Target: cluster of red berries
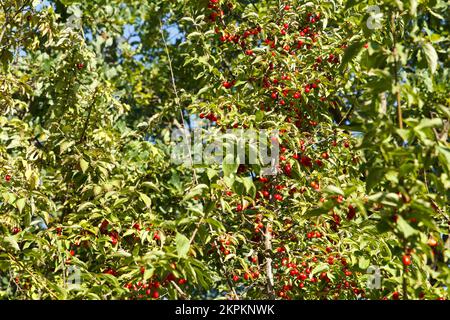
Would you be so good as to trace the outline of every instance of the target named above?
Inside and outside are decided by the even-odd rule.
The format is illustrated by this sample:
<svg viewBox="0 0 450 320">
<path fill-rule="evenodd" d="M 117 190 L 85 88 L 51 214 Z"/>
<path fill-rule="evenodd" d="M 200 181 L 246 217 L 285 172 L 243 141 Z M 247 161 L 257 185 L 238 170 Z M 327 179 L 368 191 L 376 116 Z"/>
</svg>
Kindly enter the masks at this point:
<svg viewBox="0 0 450 320">
<path fill-rule="evenodd" d="M 119 235 L 117 231 L 115 230 L 113 230 L 109 231 L 109 221 L 105 220 L 101 223 L 100 228 L 100 233 L 105 235 L 109 235 L 111 240 L 111 242 L 113 245 L 113 246 L 117 245 L 119 239 Z"/>
<path fill-rule="evenodd" d="M 212 122 L 217 122 L 219 120 L 217 116 L 213 113 L 210 113 L 206 115 L 204 113 L 200 113 L 199 118 L 201 119 L 205 119 L 205 118 L 211 121 Z"/>
<path fill-rule="evenodd" d="M 80 63 L 82 62 L 76 64 L 76 68 L 79 70 L 81 70 L 85 67 L 84 63 Z"/>
<path fill-rule="evenodd" d="M 139 300 L 158 299 L 160 296 L 159 291 L 161 284 L 157 281 L 149 281 L 151 282 L 143 281 L 139 281 L 133 285 L 131 282 L 126 284 L 125 288 L 129 289 L 131 294 L 130 299 L 133 300 Z"/>
<path fill-rule="evenodd" d="M 208 9 L 212 10 L 209 16 L 209 20 L 212 22 L 214 22 L 218 19 L 216 18 L 222 18 L 224 15 L 224 11 L 218 6 L 217 5 L 219 1 L 220 0 L 210 0 L 208 5 Z"/>
</svg>

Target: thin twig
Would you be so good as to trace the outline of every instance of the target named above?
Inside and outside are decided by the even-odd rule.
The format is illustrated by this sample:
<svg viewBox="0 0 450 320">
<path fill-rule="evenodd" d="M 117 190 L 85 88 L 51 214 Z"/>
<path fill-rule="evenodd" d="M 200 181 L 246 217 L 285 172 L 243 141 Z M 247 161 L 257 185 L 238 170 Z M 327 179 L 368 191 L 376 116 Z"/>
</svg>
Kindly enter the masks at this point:
<svg viewBox="0 0 450 320">
<path fill-rule="evenodd" d="M 398 63 L 398 54 L 396 46 L 395 20 L 394 14 L 392 14 L 391 17 L 391 30 L 393 38 L 393 48 L 394 66 L 395 70 L 394 71 L 394 78 L 396 89 L 397 112 L 398 114 L 398 124 L 400 129 L 403 129 L 403 120 L 401 102 L 400 89 L 399 85 L 398 72 L 399 68 Z"/>
<path fill-rule="evenodd" d="M 225 267 L 224 261 L 223 260 L 221 256 L 221 253 L 219 249 L 218 244 L 216 240 L 214 240 L 214 245 L 216 249 L 216 251 L 218 255 L 220 264 L 222 268 L 228 284 L 229 288 L 233 294 L 234 297 L 238 299 L 238 297 L 230 278 L 230 277 Z M 210 224 L 209 226 L 210 232 L 213 233 L 213 230 Z"/>
<path fill-rule="evenodd" d="M 88 114 L 83 127 L 82 133 L 79 140 L 80 144 L 85 138 L 85 136 L 89 123 L 93 107 L 95 103 L 96 96 L 98 91 L 98 86 L 95 90 L 91 104 L 89 105 Z"/>
<path fill-rule="evenodd" d="M 160 18 L 160 30 L 162 37 L 169 64 L 169 68 L 171 76 L 171 80 L 175 96 L 176 103 L 179 109 L 182 121 L 182 125 L 183 129 L 186 129 L 186 121 L 184 117 L 183 110 L 182 106 L 181 106 L 175 79 L 173 69 L 172 62 L 167 42 L 164 33 L 162 20 Z M 187 133 L 183 130 L 185 135 L 185 140 L 187 143 L 191 167 L 192 167 L 195 184 L 198 184 L 198 181 L 195 168 L 194 167 L 190 142 L 187 138 L 188 138 Z"/>
<path fill-rule="evenodd" d="M 269 297 L 269 299 L 275 299 L 274 286 L 274 282 L 272 266 L 272 235 L 270 231 L 269 231 L 272 227 L 272 226 L 269 222 L 266 226 L 265 235 L 264 233 L 265 239 L 265 262 L 267 281 L 267 289 Z"/>
<path fill-rule="evenodd" d="M 171 284 L 175 287 L 176 291 L 181 295 L 179 296 L 183 299 L 186 299 L 187 301 L 188 297 L 176 283 L 172 280 L 171 279 Z"/>
<path fill-rule="evenodd" d="M 46 284 L 38 279 L 37 278 L 33 272 L 32 272 L 27 268 L 11 254 L 8 251 L 7 253 L 11 260 L 13 260 L 18 266 L 24 270 L 34 279 L 36 284 L 46 289 L 51 296 L 53 296 L 53 298 L 58 299 L 58 296 L 53 293 L 46 285 Z"/>
</svg>

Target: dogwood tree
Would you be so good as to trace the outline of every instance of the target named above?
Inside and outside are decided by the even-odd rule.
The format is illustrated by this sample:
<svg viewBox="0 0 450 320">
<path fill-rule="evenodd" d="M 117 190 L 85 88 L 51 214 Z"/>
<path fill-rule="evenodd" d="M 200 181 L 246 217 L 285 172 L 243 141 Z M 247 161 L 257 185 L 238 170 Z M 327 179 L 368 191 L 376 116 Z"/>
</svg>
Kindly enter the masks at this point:
<svg viewBox="0 0 450 320">
<path fill-rule="evenodd" d="M 445 1 L 310 1 L 290 0 L 240 1 L 236 0 L 168 1 L 48 1 L 6 0 L 1 2 L 0 145 L 0 297 L 9 299 L 446 299 L 449 280 L 448 217 L 450 174 L 448 75 L 448 6 Z M 264 143 L 251 142 L 236 147 L 241 140 L 254 134 L 264 135 Z M 272 150 L 270 160 L 251 157 L 263 146 Z M 207 161 L 207 150 L 220 149 L 220 161 Z"/>
</svg>

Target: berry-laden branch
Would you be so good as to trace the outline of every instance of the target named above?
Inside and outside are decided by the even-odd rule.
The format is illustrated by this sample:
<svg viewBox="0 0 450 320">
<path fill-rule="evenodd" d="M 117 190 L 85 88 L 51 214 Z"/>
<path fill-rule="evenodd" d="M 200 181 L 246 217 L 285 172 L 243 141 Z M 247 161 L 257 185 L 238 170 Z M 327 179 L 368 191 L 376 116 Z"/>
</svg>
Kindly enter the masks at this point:
<svg viewBox="0 0 450 320">
<path fill-rule="evenodd" d="M 58 297 L 55 293 L 54 294 L 50 288 L 48 288 L 44 281 L 41 281 L 44 279 L 38 279 L 38 277 L 31 271 L 26 267 L 11 254 L 8 251 L 7 254 L 11 260 L 15 262 L 19 267 L 20 268 L 28 273 L 35 281 L 36 285 L 37 285 L 46 290 L 54 299 L 58 299 Z"/>
<path fill-rule="evenodd" d="M 239 300 L 239 298 L 231 281 L 230 276 L 225 267 L 225 266 L 224 262 L 221 256 L 221 252 L 220 252 L 218 244 L 216 240 L 214 240 L 214 246 L 218 255 L 220 264 L 223 270 L 228 286 L 232 293 L 234 298 L 237 300 Z M 210 232 L 213 233 L 213 230 L 210 224 L 209 226 Z"/>
</svg>

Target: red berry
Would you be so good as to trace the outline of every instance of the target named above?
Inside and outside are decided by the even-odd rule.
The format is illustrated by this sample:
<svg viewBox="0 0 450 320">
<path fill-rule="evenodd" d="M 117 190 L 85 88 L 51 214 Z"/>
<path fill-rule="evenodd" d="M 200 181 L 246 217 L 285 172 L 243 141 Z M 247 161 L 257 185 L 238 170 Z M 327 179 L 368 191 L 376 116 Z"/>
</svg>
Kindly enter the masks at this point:
<svg viewBox="0 0 450 320">
<path fill-rule="evenodd" d="M 116 245 L 118 241 L 116 237 L 113 235 L 110 236 L 111 240 L 111 243 L 114 245 Z"/>
<path fill-rule="evenodd" d="M 135 223 L 133 226 L 133 228 L 139 231 L 141 230 L 141 227 L 139 223 Z"/>
<path fill-rule="evenodd" d="M 223 81 L 223 86 L 227 89 L 229 89 L 234 85 L 230 82 L 226 81 L 224 83 Z"/>
<path fill-rule="evenodd" d="M 264 177 L 260 177 L 259 180 L 259 181 L 263 183 L 267 183 L 269 181 L 268 178 Z"/>
<path fill-rule="evenodd" d="M 351 220 L 355 217 L 356 213 L 356 209 L 351 205 L 349 205 L 348 208 L 347 219 L 349 220 Z"/>
<path fill-rule="evenodd" d="M 276 200 L 280 201 L 284 200 L 283 199 L 282 195 L 278 194 L 275 194 L 274 197 Z"/>
<path fill-rule="evenodd" d="M 308 167 L 312 167 L 312 163 L 310 158 L 307 156 L 301 156 L 301 157 L 300 161 L 303 166 Z"/>
<path fill-rule="evenodd" d="M 290 175 L 291 173 L 292 168 L 290 164 L 286 164 L 284 170 L 287 175 Z"/>
<path fill-rule="evenodd" d="M 403 255 L 402 260 L 403 264 L 406 266 L 412 265 L 411 264 L 412 262 L 411 257 L 410 255 Z"/>
<path fill-rule="evenodd" d="M 430 238 L 427 243 L 428 243 L 428 245 L 432 247 L 436 247 L 438 244 L 438 243 L 434 238 Z"/>
<path fill-rule="evenodd" d="M 11 177 L 8 173 L 5 177 L 6 182 L 9 182 L 11 179 Z"/>
</svg>

